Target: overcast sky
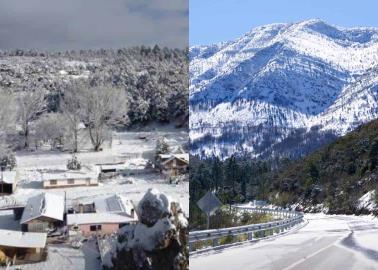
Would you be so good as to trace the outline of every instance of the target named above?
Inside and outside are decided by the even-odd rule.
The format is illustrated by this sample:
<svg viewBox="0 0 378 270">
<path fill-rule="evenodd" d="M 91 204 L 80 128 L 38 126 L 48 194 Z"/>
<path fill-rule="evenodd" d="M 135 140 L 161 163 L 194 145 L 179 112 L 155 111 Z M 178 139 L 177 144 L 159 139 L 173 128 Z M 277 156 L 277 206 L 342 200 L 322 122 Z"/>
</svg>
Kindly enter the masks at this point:
<svg viewBox="0 0 378 270">
<path fill-rule="evenodd" d="M 139 45 L 151 45 L 158 44 L 164 46 L 182 48 L 188 46 L 188 0 L 0 0 L 0 49 L 31 48 L 53 50 L 62 50 L 88 48 L 115 48 Z"/>
</svg>

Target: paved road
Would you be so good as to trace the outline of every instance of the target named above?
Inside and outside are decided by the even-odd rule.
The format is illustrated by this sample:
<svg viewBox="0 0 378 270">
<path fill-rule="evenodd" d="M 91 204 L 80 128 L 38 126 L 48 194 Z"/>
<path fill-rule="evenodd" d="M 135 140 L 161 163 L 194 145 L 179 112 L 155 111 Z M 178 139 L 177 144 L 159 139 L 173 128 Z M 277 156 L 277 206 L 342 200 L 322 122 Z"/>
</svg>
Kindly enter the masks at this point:
<svg viewBox="0 0 378 270">
<path fill-rule="evenodd" d="M 378 270 L 378 219 L 374 219 L 367 217 L 335 216 L 330 216 L 319 214 L 305 215 L 309 222 L 306 226 L 299 230 L 290 234 L 273 239 L 217 251 L 213 251 L 209 253 L 191 256 L 190 261 L 190 270 L 227 270 L 231 269 L 240 270 L 351 270 Z"/>
</svg>

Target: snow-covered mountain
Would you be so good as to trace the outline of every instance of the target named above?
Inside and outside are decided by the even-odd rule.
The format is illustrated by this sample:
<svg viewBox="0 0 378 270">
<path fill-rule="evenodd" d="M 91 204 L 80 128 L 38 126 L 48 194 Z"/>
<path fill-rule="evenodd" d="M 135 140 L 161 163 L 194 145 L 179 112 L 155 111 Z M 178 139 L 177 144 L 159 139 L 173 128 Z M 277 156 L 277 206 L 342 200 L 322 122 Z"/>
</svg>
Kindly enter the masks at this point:
<svg viewBox="0 0 378 270">
<path fill-rule="evenodd" d="M 274 154 L 276 146 L 285 142 L 300 131 L 302 135 L 298 144 L 303 146 L 303 153 L 328 140 L 334 135 L 342 135 L 363 123 L 378 117 L 378 28 L 343 28 L 329 25 L 320 20 L 309 20 L 297 23 L 273 24 L 255 28 L 237 40 L 206 46 L 194 46 L 190 48 L 190 125 L 192 146 L 194 154 L 226 156 L 236 153 L 247 152 L 255 155 Z M 318 134 L 314 141 L 309 141 L 308 133 L 315 130 Z"/>
</svg>

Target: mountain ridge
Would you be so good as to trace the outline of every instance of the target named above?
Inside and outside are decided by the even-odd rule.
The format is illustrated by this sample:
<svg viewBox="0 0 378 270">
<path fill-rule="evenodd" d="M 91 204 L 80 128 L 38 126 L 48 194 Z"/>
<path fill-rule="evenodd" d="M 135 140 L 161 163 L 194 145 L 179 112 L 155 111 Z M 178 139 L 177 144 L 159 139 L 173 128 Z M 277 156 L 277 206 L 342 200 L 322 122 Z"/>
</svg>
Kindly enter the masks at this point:
<svg viewBox="0 0 378 270">
<path fill-rule="evenodd" d="M 342 28 L 329 25 L 320 20 L 309 20 L 297 23 L 275 24 L 257 27 L 235 41 L 230 41 L 208 46 L 194 46 L 189 49 L 190 59 L 190 116 L 191 138 L 194 154 L 208 156 L 212 155 L 225 156 L 246 151 L 257 157 L 262 151 L 254 151 L 255 145 L 261 143 L 256 138 L 242 139 L 239 145 L 218 138 L 224 135 L 224 126 L 233 127 L 234 131 L 250 126 L 257 127 L 261 125 L 266 128 L 268 133 L 273 128 L 283 129 L 271 143 L 275 143 L 285 139 L 292 132 L 299 128 L 311 129 L 316 126 L 321 126 L 320 132 L 332 131 L 339 137 L 359 125 L 378 117 L 378 28 Z M 237 136 L 241 138 L 246 135 L 239 132 Z M 209 139 L 204 143 L 198 143 L 205 138 Z M 270 147 L 265 139 L 266 149 Z"/>
</svg>

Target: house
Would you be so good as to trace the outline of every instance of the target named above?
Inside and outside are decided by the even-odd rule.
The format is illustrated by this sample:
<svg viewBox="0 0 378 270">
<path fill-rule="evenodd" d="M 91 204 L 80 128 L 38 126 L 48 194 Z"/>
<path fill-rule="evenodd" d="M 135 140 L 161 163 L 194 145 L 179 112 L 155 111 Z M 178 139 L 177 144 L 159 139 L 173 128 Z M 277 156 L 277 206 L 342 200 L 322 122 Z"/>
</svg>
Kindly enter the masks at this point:
<svg viewBox="0 0 378 270">
<path fill-rule="evenodd" d="M 11 265 L 17 265 L 22 264 L 42 261 L 46 256 L 46 247 L 47 233 L 32 233 L 16 231 L 6 230 L 0 229 L 0 256 L 0 264 L 7 264 L 10 262 Z"/>
<path fill-rule="evenodd" d="M 128 200 L 121 196 L 117 195 L 113 195 L 113 196 L 95 199 L 92 203 L 80 204 L 75 208 L 79 211 L 72 214 L 67 214 L 67 225 L 71 234 L 79 233 L 85 236 L 96 235 L 108 235 L 117 232 L 122 227 L 126 225 L 135 224 L 138 220 L 132 201 Z"/>
<path fill-rule="evenodd" d="M 108 179 L 116 176 L 121 174 L 126 171 L 126 166 L 124 162 L 120 162 L 118 163 L 113 163 L 101 164 L 97 164 L 100 172 L 99 177 L 100 180 Z"/>
<path fill-rule="evenodd" d="M 100 173 L 115 173 L 119 172 L 123 170 L 125 170 L 126 167 L 124 162 L 120 162 L 118 163 L 114 163 L 102 164 L 98 164 L 98 165 L 100 169 Z"/>
<path fill-rule="evenodd" d="M 47 193 L 42 193 L 38 195 L 30 198 L 29 198 L 25 207 L 20 221 L 21 225 L 22 231 L 35 232 L 50 232 L 55 230 L 58 226 L 62 225 L 64 218 L 65 204 L 64 200 L 64 196 L 55 194 Z"/>
<path fill-rule="evenodd" d="M 16 190 L 18 177 L 18 173 L 15 171 L 1 171 L 0 174 L 0 195 L 7 195 L 11 194 Z"/>
<path fill-rule="evenodd" d="M 189 154 L 187 153 L 183 153 L 179 154 L 160 154 L 159 157 L 160 165 L 159 163 L 160 171 L 163 175 L 164 175 L 168 177 L 171 176 L 175 176 L 187 173 L 188 169 L 189 161 Z"/>
<path fill-rule="evenodd" d="M 47 189 L 48 188 L 59 188 L 81 186 L 98 186 L 99 171 L 97 166 L 82 166 L 81 170 L 52 170 L 42 173 L 43 187 Z"/>
</svg>

